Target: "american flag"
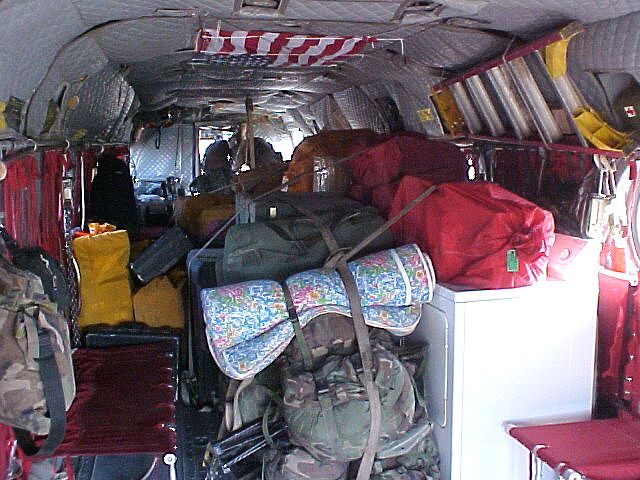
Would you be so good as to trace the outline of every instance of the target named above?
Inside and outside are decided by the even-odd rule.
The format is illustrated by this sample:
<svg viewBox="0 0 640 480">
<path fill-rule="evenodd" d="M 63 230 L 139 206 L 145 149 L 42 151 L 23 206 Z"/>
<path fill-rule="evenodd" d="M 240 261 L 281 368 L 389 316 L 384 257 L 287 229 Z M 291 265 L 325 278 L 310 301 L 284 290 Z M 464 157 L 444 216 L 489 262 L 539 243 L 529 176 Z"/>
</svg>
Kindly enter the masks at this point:
<svg viewBox="0 0 640 480">
<path fill-rule="evenodd" d="M 300 35 L 293 33 L 281 33 L 258 31 L 231 31 L 202 29 L 199 33 L 195 51 L 212 55 L 218 59 L 238 57 L 238 60 L 249 58 L 256 60 L 260 59 L 262 63 L 275 67 L 303 66 L 320 66 L 334 63 L 351 56 L 361 54 L 367 44 L 375 41 L 373 37 L 325 36 Z"/>
</svg>

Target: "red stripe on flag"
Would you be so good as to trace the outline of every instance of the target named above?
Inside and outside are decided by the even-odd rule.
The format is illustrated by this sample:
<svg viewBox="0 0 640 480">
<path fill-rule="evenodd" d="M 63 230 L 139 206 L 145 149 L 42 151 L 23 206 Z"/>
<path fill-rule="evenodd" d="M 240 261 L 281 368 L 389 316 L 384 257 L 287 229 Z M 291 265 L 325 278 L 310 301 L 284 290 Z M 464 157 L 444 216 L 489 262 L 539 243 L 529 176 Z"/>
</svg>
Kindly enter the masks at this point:
<svg viewBox="0 0 640 480">
<path fill-rule="evenodd" d="M 335 54 L 343 48 L 345 42 L 351 38 L 342 38 L 337 40 L 332 44 L 328 45 L 320 54 L 310 57 L 306 65 L 313 65 L 323 58 L 327 56 Z"/>
<path fill-rule="evenodd" d="M 374 42 L 375 38 L 367 37 L 342 37 L 304 36 L 293 33 L 273 33 L 261 31 L 226 31 L 200 30 L 196 44 L 196 50 L 213 54 L 237 55 L 245 52 L 250 55 L 258 54 L 259 46 L 263 43 L 262 54 L 268 55 L 273 60 L 279 56 L 278 64 L 282 66 L 296 65 L 300 66 L 315 65 L 338 61 L 352 55 L 361 53 L 368 42 Z M 237 44 L 243 44 L 236 48 L 233 44 L 232 37 Z M 307 58 L 302 58 L 311 52 L 315 53 Z"/>
<path fill-rule="evenodd" d="M 310 38 L 305 40 L 301 45 L 291 48 L 290 51 L 287 62 L 284 63 L 283 66 L 297 65 L 299 62 L 300 56 L 306 54 L 309 50 L 311 48 L 318 45 L 322 40 L 319 38 Z"/>
<path fill-rule="evenodd" d="M 245 41 L 245 49 L 247 52 L 247 54 L 256 54 L 258 51 L 258 43 L 261 37 L 263 32 L 255 32 L 249 31 L 247 34 Z"/>
<path fill-rule="evenodd" d="M 234 52 L 235 48 L 231 42 L 231 38 L 235 32 L 221 31 L 219 37 L 223 40 L 222 47 L 217 51 L 222 54 L 229 54 Z"/>
<path fill-rule="evenodd" d="M 278 55 L 281 51 L 288 43 L 293 34 L 287 33 L 281 33 L 272 41 L 270 52 L 269 50 L 269 55 Z"/>
<path fill-rule="evenodd" d="M 207 50 L 207 48 L 211 41 L 211 39 L 210 35 L 207 30 L 201 29 L 198 34 L 198 37 L 196 47 L 196 51 L 199 52 L 203 52 Z"/>
<path fill-rule="evenodd" d="M 317 63 L 318 65 L 322 65 L 328 62 L 335 62 L 343 60 L 351 56 L 360 54 L 364 49 L 368 40 L 364 38 L 363 39 L 357 40 L 349 50 L 331 59 L 325 58 L 329 55 L 319 59 Z"/>
</svg>

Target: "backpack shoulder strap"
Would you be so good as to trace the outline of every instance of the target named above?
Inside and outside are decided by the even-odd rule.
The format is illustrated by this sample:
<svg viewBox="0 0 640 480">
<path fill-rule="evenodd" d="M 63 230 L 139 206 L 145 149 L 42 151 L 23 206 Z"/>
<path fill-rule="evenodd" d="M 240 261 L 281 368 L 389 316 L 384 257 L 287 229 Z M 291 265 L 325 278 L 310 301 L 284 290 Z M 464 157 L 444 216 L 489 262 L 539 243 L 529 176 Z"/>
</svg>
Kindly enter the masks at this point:
<svg viewBox="0 0 640 480">
<path fill-rule="evenodd" d="M 64 438 L 66 427 L 66 415 L 65 402 L 61 377 L 55 357 L 52 342 L 51 335 L 47 329 L 41 328 L 38 331 L 39 354 L 36 360 L 38 365 L 51 424 L 49 433 L 43 444 L 38 448 L 33 441 L 28 431 L 22 429 L 14 428 L 16 438 L 25 455 L 47 456 L 53 454 Z"/>
</svg>

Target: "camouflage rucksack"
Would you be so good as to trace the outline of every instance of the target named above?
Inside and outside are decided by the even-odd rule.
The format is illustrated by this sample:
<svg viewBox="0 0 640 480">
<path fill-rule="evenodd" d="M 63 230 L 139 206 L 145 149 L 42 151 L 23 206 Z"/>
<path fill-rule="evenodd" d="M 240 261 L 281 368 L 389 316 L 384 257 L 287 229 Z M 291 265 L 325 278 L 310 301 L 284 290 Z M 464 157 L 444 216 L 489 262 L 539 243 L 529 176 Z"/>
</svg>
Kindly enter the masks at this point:
<svg viewBox="0 0 640 480">
<path fill-rule="evenodd" d="M 45 455 L 53 452 L 64 436 L 66 413 L 75 396 L 75 385 L 68 328 L 64 317 L 58 313 L 56 304 L 51 302 L 44 293 L 40 279 L 33 274 L 18 269 L 0 257 L 0 422 L 12 426 L 25 453 Z M 30 440 L 29 433 L 48 436 L 47 440 L 38 451 Z"/>
<path fill-rule="evenodd" d="M 350 461 L 361 458 L 367 441 L 370 421 L 369 402 L 359 371 L 361 367 L 358 353 L 347 357 L 333 356 L 328 358 L 323 365 L 314 372 L 303 372 L 297 375 L 288 372 L 283 383 L 284 406 L 283 413 L 293 443 L 303 447 L 314 456 L 321 459 Z M 373 345 L 373 352 L 375 369 L 374 378 L 380 392 L 382 411 L 380 442 L 396 439 L 408 430 L 412 422 L 416 407 L 413 385 L 408 373 L 398 359 L 379 345 Z M 330 424 L 335 421 L 336 428 Z M 329 407 L 322 405 L 326 401 Z"/>
<path fill-rule="evenodd" d="M 273 454 L 266 462 L 265 478 L 269 480 L 339 480 L 351 478 L 350 471 L 360 458 L 364 449 L 370 420 L 368 400 L 362 381 L 361 365 L 351 318 L 338 315 L 325 315 L 314 319 L 302 332 L 314 366 L 313 372 L 305 371 L 301 366 L 303 361 L 300 346 L 294 340 L 287 350 L 288 367 L 282 369 L 283 414 L 293 448 Z M 420 360 L 425 354 L 417 355 L 413 347 L 398 347 L 386 332 L 372 328 L 370 335 L 374 360 L 374 378 L 379 390 L 382 407 L 381 433 L 371 478 L 378 480 L 436 480 L 440 478 L 438 451 L 424 404 L 412 378 L 415 368 L 415 360 Z"/>
</svg>

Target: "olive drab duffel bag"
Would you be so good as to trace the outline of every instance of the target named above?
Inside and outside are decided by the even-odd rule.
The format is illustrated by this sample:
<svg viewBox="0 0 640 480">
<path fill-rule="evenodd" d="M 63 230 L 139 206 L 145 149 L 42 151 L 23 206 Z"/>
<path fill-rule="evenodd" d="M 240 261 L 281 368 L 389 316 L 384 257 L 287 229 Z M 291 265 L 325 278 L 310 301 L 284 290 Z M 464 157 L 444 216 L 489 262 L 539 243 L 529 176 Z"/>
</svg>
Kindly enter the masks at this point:
<svg viewBox="0 0 640 480">
<path fill-rule="evenodd" d="M 225 241 L 224 253 L 219 280 L 221 284 L 230 284 L 238 282 L 259 279 L 268 279 L 283 281 L 292 274 L 315 268 L 321 267 L 330 253 L 320 230 L 310 218 L 300 218 L 287 218 L 266 222 L 235 225 L 228 230 Z M 340 248 L 348 249 L 353 247 L 386 222 L 374 208 L 357 206 L 347 211 L 338 209 L 317 215 L 320 222 L 330 230 Z M 360 256 L 393 247 L 393 239 L 391 233 L 386 231 L 365 247 Z"/>
<path fill-rule="evenodd" d="M 44 293 L 41 281 L 36 275 L 18 269 L 0 256 L 0 422 L 13 427 L 21 447 L 26 454 L 47 455 L 53 453 L 64 437 L 67 410 L 75 397 L 75 382 L 71 357 L 71 348 L 68 328 L 65 318 L 58 312 L 56 304 L 51 302 Z M 38 450 L 31 440 L 30 434 L 49 435 Z"/>
</svg>

